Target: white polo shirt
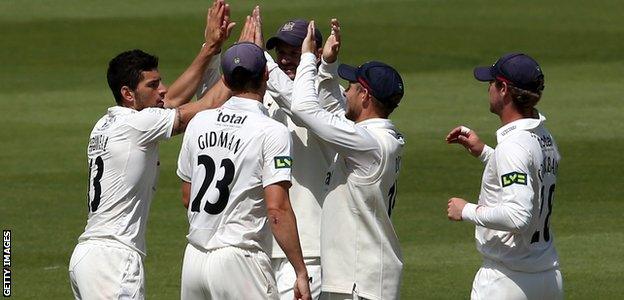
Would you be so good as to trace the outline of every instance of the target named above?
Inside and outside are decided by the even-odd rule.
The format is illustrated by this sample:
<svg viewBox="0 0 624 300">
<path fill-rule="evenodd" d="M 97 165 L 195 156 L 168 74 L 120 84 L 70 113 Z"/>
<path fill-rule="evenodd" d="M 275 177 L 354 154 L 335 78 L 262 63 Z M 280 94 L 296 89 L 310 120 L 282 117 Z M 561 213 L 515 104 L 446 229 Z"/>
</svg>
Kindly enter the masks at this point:
<svg viewBox="0 0 624 300">
<path fill-rule="evenodd" d="M 289 191 L 293 210 L 297 219 L 297 226 L 302 250 L 304 258 L 320 257 L 321 252 L 320 245 L 321 210 L 326 193 L 325 182 L 329 168 L 336 154 L 335 150 L 325 144 L 314 134 L 294 122 L 290 111 L 293 82 L 278 66 L 269 54 L 265 52 L 269 73 L 268 88 L 264 98 L 264 105 L 268 109 L 270 117 L 285 125 L 290 132 L 293 141 L 292 150 L 292 156 L 296 161 L 292 169 L 292 186 Z M 315 86 L 321 93 L 320 102 L 323 109 L 332 113 L 343 112 L 342 88 L 338 87 L 337 91 L 323 92 L 329 90 L 323 87 L 327 82 L 326 78 L 331 75 L 325 72 L 316 77 Z M 285 258 L 287 257 L 274 239 L 271 258 Z"/>
<path fill-rule="evenodd" d="M 513 270 L 532 273 L 548 270 L 559 266 L 558 256 L 553 242 L 554 238 L 549 226 L 554 198 L 556 179 L 560 156 L 554 138 L 544 125 L 545 118 L 541 114 L 539 119 L 521 119 L 510 123 L 497 130 L 497 145 L 495 150 L 486 146 L 479 158 L 486 164 L 484 171 L 478 205 L 468 203 L 462 211 L 463 219 L 476 224 L 475 236 L 478 249 L 486 259 L 494 260 Z"/>
<path fill-rule="evenodd" d="M 328 194 L 324 200 L 321 223 L 322 291 L 351 294 L 355 288 L 358 295 L 368 299 L 395 299 L 399 297 L 400 285 L 403 263 L 399 242 L 390 219 L 391 213 L 396 201 L 397 185 L 402 151 L 405 141 L 389 119 L 370 119 L 356 124 L 342 115 L 332 114 L 321 108 L 314 84 L 316 68 L 314 54 L 304 52 L 295 78 L 291 110 L 295 118 L 303 123 L 312 132 L 339 153 L 327 179 Z"/>
<path fill-rule="evenodd" d="M 246 249 L 268 251 L 271 241 L 270 227 L 267 221 L 266 204 L 264 200 L 264 187 L 278 182 L 291 180 L 291 139 L 286 127 L 266 116 L 266 110 L 259 101 L 232 96 L 222 107 L 198 113 L 191 121 L 186 130 L 178 162 L 177 174 L 183 180 L 191 183 L 190 201 L 188 210 L 189 226 L 188 242 L 199 249 L 210 250 L 227 246 L 234 246 Z"/>
<path fill-rule="evenodd" d="M 107 239 L 117 241 L 137 251 L 142 255 L 146 254 L 145 238 L 146 224 L 150 205 L 156 190 L 159 172 L 159 154 L 158 141 L 171 138 L 176 113 L 175 109 L 147 108 L 140 111 L 120 106 L 108 108 L 108 113 L 97 122 L 91 133 L 87 153 L 89 166 L 88 217 L 85 231 L 79 238 L 80 242 L 92 239 Z"/>
</svg>

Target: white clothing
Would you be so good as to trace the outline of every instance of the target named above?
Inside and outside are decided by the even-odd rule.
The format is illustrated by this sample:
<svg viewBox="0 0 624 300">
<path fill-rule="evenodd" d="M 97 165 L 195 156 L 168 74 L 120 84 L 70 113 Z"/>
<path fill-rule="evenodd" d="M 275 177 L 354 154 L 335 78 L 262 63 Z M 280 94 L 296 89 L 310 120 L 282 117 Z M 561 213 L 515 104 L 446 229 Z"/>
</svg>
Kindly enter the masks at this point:
<svg viewBox="0 0 624 300">
<path fill-rule="evenodd" d="M 171 138 L 176 113 L 176 109 L 146 108 L 140 111 L 120 106 L 108 108 L 108 113 L 97 122 L 91 133 L 87 153 L 89 161 L 89 191 L 88 196 L 89 212 L 85 231 L 79 238 L 80 243 L 94 238 L 116 240 L 124 244 L 142 255 L 146 255 L 145 237 L 146 223 L 150 205 L 155 192 L 159 173 L 159 154 L 158 141 Z"/>
<path fill-rule="evenodd" d="M 294 284 L 296 281 L 296 272 L 287 258 L 273 258 L 271 261 L 272 268 L 274 273 L 277 284 L 277 288 L 280 300 L 292 300 L 294 296 L 293 291 Z M 321 291 L 321 263 L 320 258 L 306 258 L 304 261 L 308 273 L 311 299 L 319 299 Z"/>
<path fill-rule="evenodd" d="M 511 300 L 559 300 L 564 298 L 562 274 L 558 268 L 548 270 L 536 273 L 529 273 L 514 271 L 509 269 L 502 265 L 492 261 L 486 260 L 475 276 L 472 288 L 471 297 L 472 300 L 484 300 L 489 299 L 496 300 L 500 299 Z"/>
<path fill-rule="evenodd" d="M 271 269 L 269 256 L 262 251 L 247 250 L 236 247 L 225 247 L 211 250 L 205 252 L 188 243 L 185 251 L 183 265 L 181 295 L 181 300 L 230 299 L 278 299 L 275 281 Z"/>
<path fill-rule="evenodd" d="M 321 227 L 321 249 L 323 278 L 322 292 L 352 294 L 355 289 L 359 296 L 371 299 L 393 299 L 398 298 L 403 263 L 398 240 L 389 216 L 396 200 L 396 184 L 400 167 L 400 157 L 404 143 L 404 139 L 389 119 L 370 119 L 356 124 L 339 115 L 329 113 L 320 107 L 314 84 L 314 79 L 316 68 L 314 55 L 310 53 L 303 53 L 294 83 L 293 98 L 291 110 L 295 118 L 337 151 L 338 155 L 328 178 L 328 192 L 323 205 Z"/>
<path fill-rule="evenodd" d="M 287 128 L 266 116 L 266 111 L 260 102 L 253 100 L 236 97 L 232 97 L 222 107 L 198 113 L 191 121 L 187 127 L 179 157 L 177 173 L 182 180 L 191 183 L 190 203 L 188 209 L 189 226 L 188 243 L 203 251 L 207 251 L 228 246 L 233 246 L 245 249 L 266 251 L 270 248 L 271 238 L 270 227 L 267 221 L 266 204 L 264 200 L 264 187 L 283 181 L 290 181 L 292 160 L 290 156 L 291 142 Z"/>
<path fill-rule="evenodd" d="M 110 239 L 90 239 L 78 244 L 75 248 L 71 257 L 69 266 L 70 282 L 75 299 L 96 299 L 106 300 L 113 299 L 145 299 L 145 293 L 144 270 L 142 258 L 138 252 L 117 241 Z"/>
<path fill-rule="evenodd" d="M 485 259 L 495 261 L 514 271 L 535 273 L 557 268 L 560 264 L 553 240 L 553 235 L 549 227 L 555 188 L 557 171 L 560 157 L 555 140 L 542 123 L 546 120 L 541 114 L 539 119 L 521 119 L 510 123 L 497 130 L 498 145 L 495 150 L 486 147 L 480 157 L 486 164 L 483 175 L 478 204 L 467 204 L 462 212 L 463 219 L 476 224 L 475 236 L 477 247 Z"/>
<path fill-rule="evenodd" d="M 325 194 L 324 184 L 327 172 L 337 152 L 320 141 L 317 136 L 310 132 L 304 127 L 298 125 L 293 122 L 290 110 L 293 81 L 280 69 L 269 54 L 265 52 L 269 73 L 268 88 L 264 98 L 264 105 L 268 109 L 270 117 L 282 123 L 289 129 L 293 143 L 292 148 L 292 156 L 296 161 L 292 169 L 292 186 L 289 191 L 292 207 L 297 219 L 297 225 L 302 251 L 304 258 L 311 258 L 320 257 L 320 233 L 321 211 L 322 204 Z M 331 93 L 327 92 L 322 94 L 320 101 L 324 109 L 333 113 L 342 111 L 343 103 L 340 88 L 338 91 Z M 285 254 L 273 238 L 271 258 L 286 258 Z M 318 79 L 315 83 L 317 90 L 325 91 L 329 89 L 319 89 Z M 283 284 L 292 285 L 291 281 Z"/>
</svg>

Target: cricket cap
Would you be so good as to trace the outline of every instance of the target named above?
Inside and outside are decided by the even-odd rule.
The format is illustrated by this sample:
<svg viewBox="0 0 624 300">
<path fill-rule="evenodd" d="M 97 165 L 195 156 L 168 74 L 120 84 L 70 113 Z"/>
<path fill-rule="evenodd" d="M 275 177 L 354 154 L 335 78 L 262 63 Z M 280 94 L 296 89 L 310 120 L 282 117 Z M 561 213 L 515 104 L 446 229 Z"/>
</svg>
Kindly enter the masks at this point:
<svg viewBox="0 0 624 300">
<path fill-rule="evenodd" d="M 296 19 L 288 21 L 280 27 L 275 35 L 267 40 L 266 44 L 266 48 L 269 50 L 275 48 L 279 41 L 281 41 L 289 45 L 296 47 L 301 47 L 303 41 L 307 35 L 308 26 L 309 22 L 305 20 L 301 19 Z M 315 39 L 317 48 L 322 48 L 322 35 L 319 29 L 315 27 Z"/>
<path fill-rule="evenodd" d="M 505 81 L 513 86 L 521 89 L 539 93 L 543 90 L 544 76 L 541 68 L 535 60 L 526 54 L 518 53 L 510 53 L 500 57 L 491 67 L 476 67 L 474 70 L 474 77 L 480 81 L 492 81 L 497 79 L 501 81 Z"/>
<path fill-rule="evenodd" d="M 250 73 L 254 77 L 263 75 L 265 70 L 267 61 L 264 55 L 263 49 L 253 43 L 247 42 L 242 42 L 233 45 L 221 56 L 221 66 L 226 82 L 230 82 L 231 77 L 235 70 L 239 68 L 243 69 Z"/>
<path fill-rule="evenodd" d="M 341 64 L 338 69 L 338 73 L 341 78 L 353 83 L 360 83 L 364 88 L 368 89 L 373 96 L 379 101 L 388 107 L 393 108 L 397 107 L 404 94 L 404 86 L 403 81 L 399 73 L 392 67 L 384 63 L 375 61 L 371 61 L 357 67 Z"/>
</svg>

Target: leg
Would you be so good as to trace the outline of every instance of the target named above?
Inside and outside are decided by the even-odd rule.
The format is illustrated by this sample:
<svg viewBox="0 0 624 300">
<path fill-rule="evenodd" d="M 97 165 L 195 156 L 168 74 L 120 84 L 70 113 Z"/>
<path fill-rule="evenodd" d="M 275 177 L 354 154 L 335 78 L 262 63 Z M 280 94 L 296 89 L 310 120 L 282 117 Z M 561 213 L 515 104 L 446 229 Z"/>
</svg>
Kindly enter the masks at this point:
<svg viewBox="0 0 624 300">
<path fill-rule="evenodd" d="M 114 244 L 109 245 L 102 242 L 84 242 L 77 245 L 73 252 L 69 267 L 70 279 L 75 298 L 78 299 L 144 299 L 144 294 L 143 268 L 141 258 L 136 252 Z"/>
</svg>

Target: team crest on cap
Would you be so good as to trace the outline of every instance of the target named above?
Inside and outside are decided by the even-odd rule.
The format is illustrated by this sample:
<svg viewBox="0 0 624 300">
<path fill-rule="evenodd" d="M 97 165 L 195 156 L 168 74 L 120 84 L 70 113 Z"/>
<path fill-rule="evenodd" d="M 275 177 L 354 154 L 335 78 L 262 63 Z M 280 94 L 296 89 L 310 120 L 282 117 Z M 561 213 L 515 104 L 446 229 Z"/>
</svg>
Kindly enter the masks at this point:
<svg viewBox="0 0 624 300">
<path fill-rule="evenodd" d="M 294 27 L 295 23 L 293 22 L 289 22 L 285 24 L 284 24 L 281 30 L 282 31 L 292 31 Z"/>
<path fill-rule="evenodd" d="M 239 64 L 240 62 L 240 58 L 239 57 L 235 57 L 233 60 L 233 61 L 235 64 Z"/>
</svg>

